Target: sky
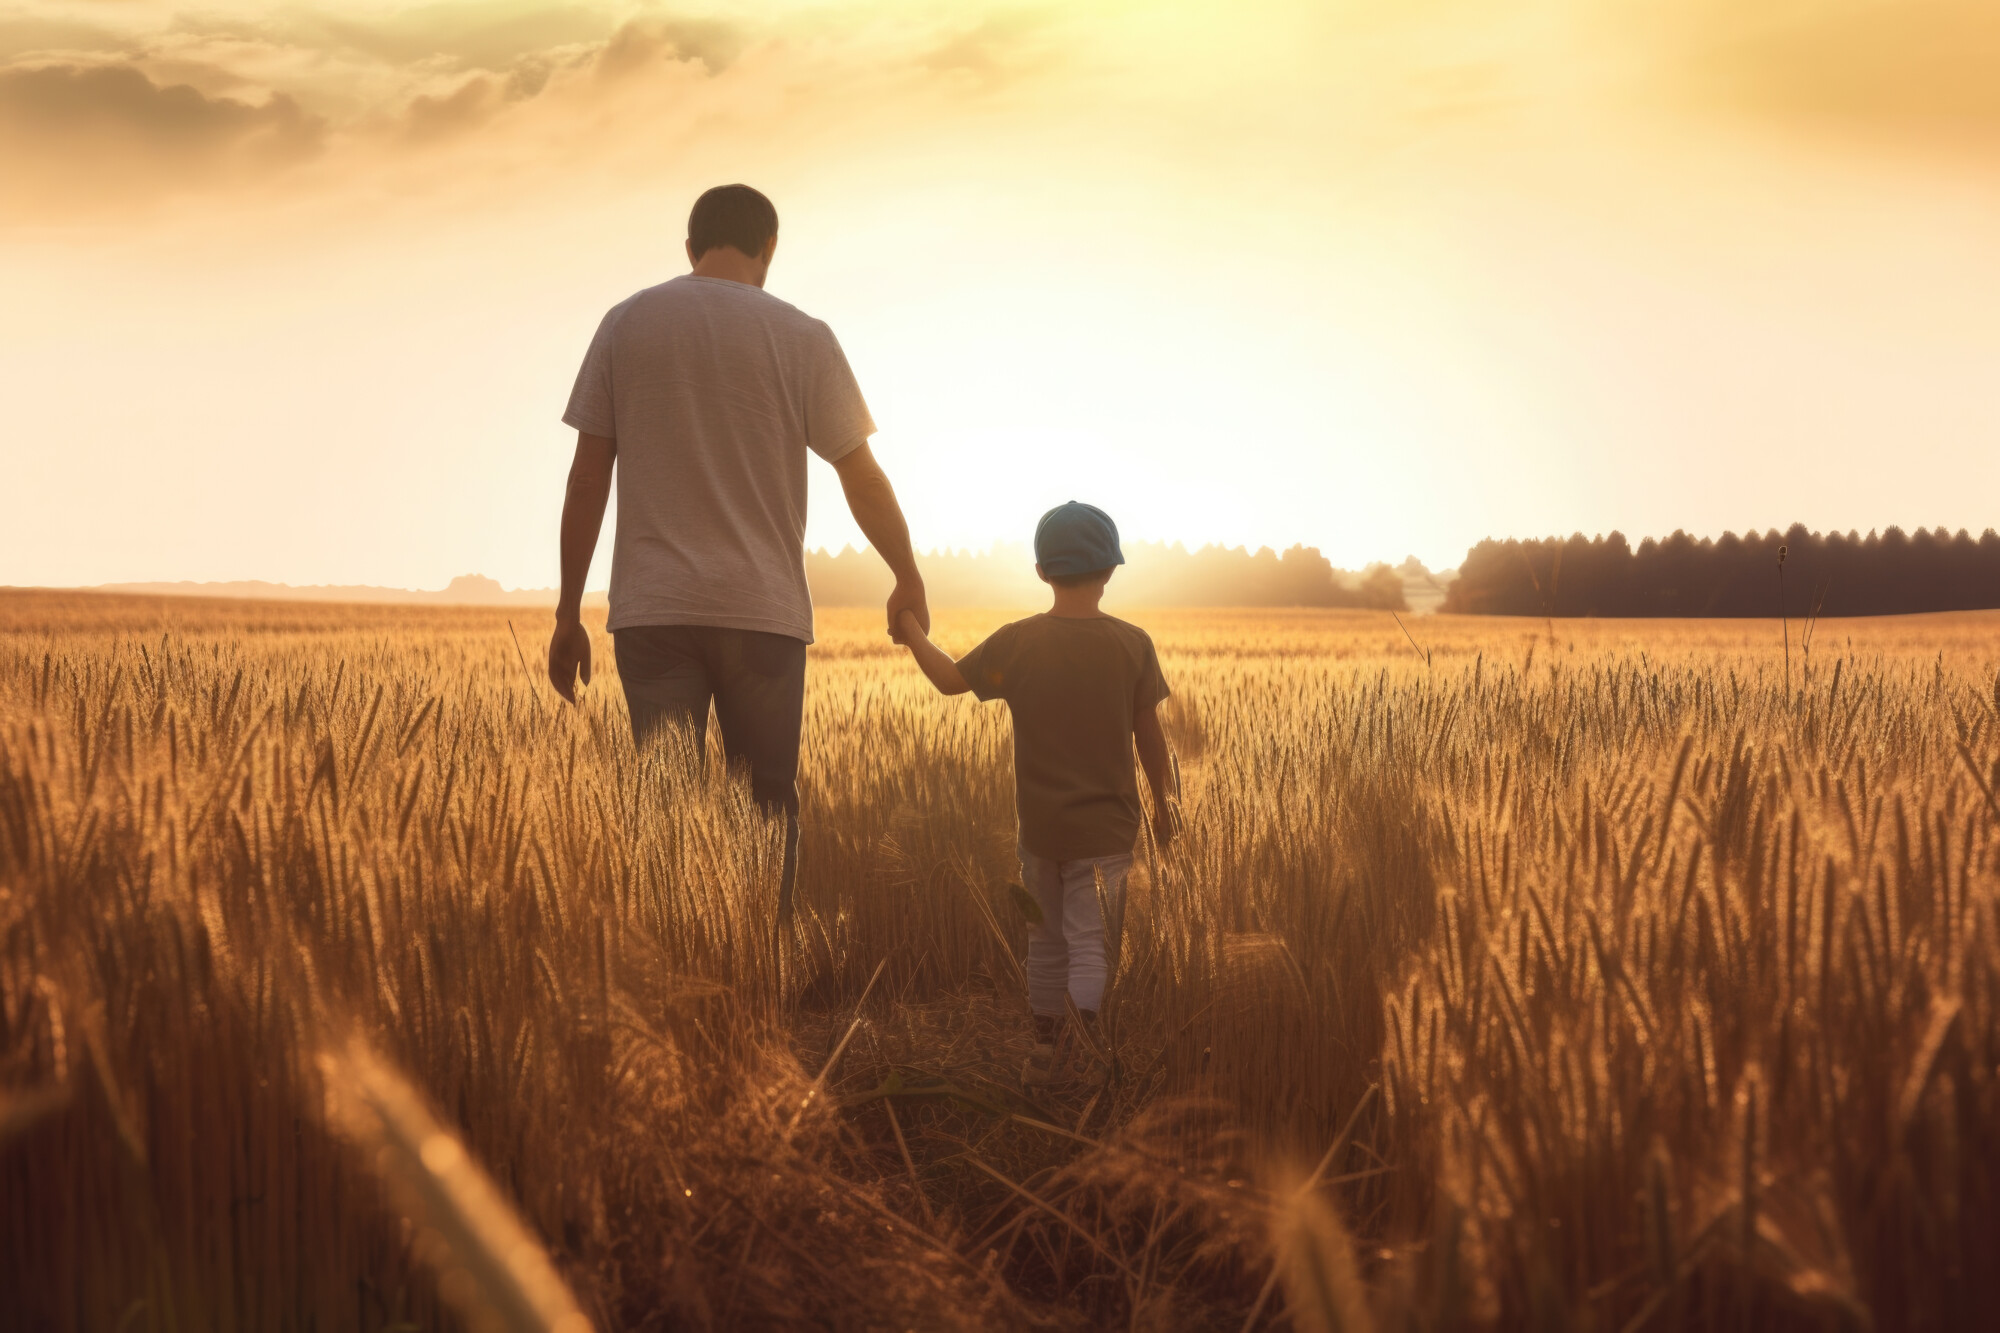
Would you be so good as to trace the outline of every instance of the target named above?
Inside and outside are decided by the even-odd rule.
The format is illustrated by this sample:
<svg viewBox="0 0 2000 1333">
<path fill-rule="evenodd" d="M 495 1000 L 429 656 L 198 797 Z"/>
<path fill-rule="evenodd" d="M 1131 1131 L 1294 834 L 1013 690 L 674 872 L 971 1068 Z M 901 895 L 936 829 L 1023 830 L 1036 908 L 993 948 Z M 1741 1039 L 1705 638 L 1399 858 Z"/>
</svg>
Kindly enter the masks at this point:
<svg viewBox="0 0 2000 1333">
<path fill-rule="evenodd" d="M 661 4 L 624 0 L 289 3 L 0 0 L 0 585 L 235 579 L 428 587 L 477 571 L 511 586 L 553 586 L 562 485 L 575 436 L 558 421 L 583 348 L 607 306 L 682 271 L 686 209 L 706 185 L 746 180 L 775 199 L 782 233 L 768 288 L 836 329 L 881 428 L 874 442 L 923 549 L 1025 540 L 1042 509 L 1072 497 L 1103 505 L 1133 538 L 1316 547 L 1345 568 L 1412 554 L 1441 569 L 1484 536 L 1937 526 L 1983 530 L 2000 512 L 2000 7 L 1987 0 L 1315 0 Z M 860 543 L 829 468 L 814 462 L 809 544 Z"/>
</svg>

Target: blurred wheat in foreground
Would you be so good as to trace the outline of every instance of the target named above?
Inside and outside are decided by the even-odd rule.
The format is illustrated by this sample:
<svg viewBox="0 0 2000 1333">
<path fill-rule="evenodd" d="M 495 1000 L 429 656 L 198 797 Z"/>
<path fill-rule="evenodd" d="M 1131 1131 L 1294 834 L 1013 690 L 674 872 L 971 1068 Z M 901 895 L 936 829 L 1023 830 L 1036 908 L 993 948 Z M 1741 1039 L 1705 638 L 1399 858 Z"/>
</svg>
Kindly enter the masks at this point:
<svg viewBox="0 0 2000 1333">
<path fill-rule="evenodd" d="M 502 620 L 490 612 L 8 595 L 0 602 L 0 1285 L 10 1329 L 760 1328 L 1957 1329 L 1991 1321 L 2000 1293 L 2000 616 L 1823 623 L 1788 685 L 1776 625 L 1425 620 L 1421 657 L 1388 616 L 1320 611 L 1141 615 L 1162 647 L 1191 818 L 1181 846 L 1142 849 L 1102 1028 L 1109 1084 L 1024 1094 L 1014 1077 L 1027 1044 L 1004 712 L 934 697 L 864 613 L 825 613 L 809 681 L 800 921 L 773 943 L 780 841 L 719 764 L 632 750 L 613 681 L 572 711 L 531 696 Z M 959 612 L 939 632 L 961 651 L 999 618 Z"/>
</svg>

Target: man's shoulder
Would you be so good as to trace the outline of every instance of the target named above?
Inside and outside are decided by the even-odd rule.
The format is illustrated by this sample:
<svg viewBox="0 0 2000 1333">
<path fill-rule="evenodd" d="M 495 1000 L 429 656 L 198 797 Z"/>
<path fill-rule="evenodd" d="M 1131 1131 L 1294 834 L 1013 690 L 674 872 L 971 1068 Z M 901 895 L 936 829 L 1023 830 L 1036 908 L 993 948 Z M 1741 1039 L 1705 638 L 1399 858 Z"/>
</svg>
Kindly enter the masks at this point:
<svg viewBox="0 0 2000 1333">
<path fill-rule="evenodd" d="M 795 336 L 820 348 L 835 341 L 831 327 L 827 322 L 804 311 L 789 302 L 759 289 L 758 294 L 761 298 L 760 311 L 766 318 L 784 327 Z"/>
<path fill-rule="evenodd" d="M 676 294 L 672 290 L 675 280 L 670 280 L 632 293 L 609 308 L 601 320 L 599 337 L 615 335 L 625 326 L 641 327 L 652 317 L 676 303 Z"/>
<path fill-rule="evenodd" d="M 690 275 L 682 275 L 634 292 L 611 308 L 610 316 L 619 317 L 641 310 L 655 310 L 698 298 L 698 293 L 688 281 Z"/>
<path fill-rule="evenodd" d="M 658 288 L 647 288 L 631 294 L 609 307 L 601 321 L 602 327 L 607 331 L 614 330 L 639 303 Z"/>
<path fill-rule="evenodd" d="M 606 319 L 613 322 L 635 311 L 647 318 L 672 317 L 675 312 L 703 308 L 712 312 L 726 312 L 725 318 L 748 318 L 779 326 L 791 332 L 810 337 L 832 337 L 829 325 L 786 301 L 755 285 L 685 274 L 636 292 L 614 307 Z"/>
<path fill-rule="evenodd" d="M 761 288 L 750 288 L 755 300 L 761 308 L 769 311 L 776 316 L 824 330 L 828 328 L 825 322 L 809 314 L 790 302 Z"/>
<path fill-rule="evenodd" d="M 657 293 L 663 299 L 718 302 L 736 305 L 755 310 L 768 317 L 804 322 L 824 327 L 822 322 L 766 289 L 750 284 L 692 274 L 683 274 L 639 293 L 641 297 Z"/>
</svg>

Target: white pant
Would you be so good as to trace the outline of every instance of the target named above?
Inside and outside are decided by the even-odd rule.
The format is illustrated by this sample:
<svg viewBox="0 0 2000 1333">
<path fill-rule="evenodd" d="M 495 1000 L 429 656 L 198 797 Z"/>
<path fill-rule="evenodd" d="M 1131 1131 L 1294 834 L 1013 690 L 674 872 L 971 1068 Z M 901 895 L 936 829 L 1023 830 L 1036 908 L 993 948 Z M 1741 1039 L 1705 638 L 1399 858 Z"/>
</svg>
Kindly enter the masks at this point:
<svg viewBox="0 0 2000 1333">
<path fill-rule="evenodd" d="M 1065 992 L 1081 1012 L 1099 1010 L 1107 983 L 1106 906 L 1114 924 L 1121 919 L 1125 883 L 1132 859 L 1130 854 L 1058 862 L 1042 858 L 1022 847 L 1019 851 L 1024 886 L 1037 901 L 1044 917 L 1041 925 L 1029 924 L 1026 972 L 1032 1012 L 1051 1017 L 1065 1014 Z M 1101 875 L 1106 901 L 1101 907 L 1096 884 Z"/>
</svg>

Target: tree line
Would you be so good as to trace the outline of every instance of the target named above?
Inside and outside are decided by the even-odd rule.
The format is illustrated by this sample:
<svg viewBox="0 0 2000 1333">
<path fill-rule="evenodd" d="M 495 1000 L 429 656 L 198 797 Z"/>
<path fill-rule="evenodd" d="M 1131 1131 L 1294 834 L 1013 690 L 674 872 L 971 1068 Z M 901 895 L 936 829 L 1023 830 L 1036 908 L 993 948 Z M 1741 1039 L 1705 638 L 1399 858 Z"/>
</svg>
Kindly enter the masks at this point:
<svg viewBox="0 0 2000 1333">
<path fill-rule="evenodd" d="M 2000 608 L 2000 535 L 1989 527 L 1979 539 L 1940 528 L 1820 534 L 1795 524 L 1790 530 L 1696 539 L 1679 530 L 1663 540 L 1645 539 L 1635 549 L 1619 531 L 1593 538 L 1482 541 L 1469 552 L 1440 609 L 1447 612 L 1508 615 L 1634 617 L 1761 617 L 1781 614 L 1847 616 Z"/>
<path fill-rule="evenodd" d="M 1191 551 L 1179 543 L 1123 542 L 1127 563 L 1117 571 L 1107 592 L 1107 605 L 1146 606 L 1345 607 L 1400 611 L 1406 609 L 1402 576 L 1385 564 L 1356 573 L 1339 570 L 1315 548 L 1296 545 L 1284 551 L 1208 545 Z M 1035 604 L 1049 595 L 1034 573 L 1034 558 L 1028 546 L 1002 543 L 986 551 L 940 551 L 919 558 L 929 597 L 935 605 L 1009 607 Z M 874 605 L 887 597 L 893 580 L 874 553 L 846 547 L 836 554 L 817 549 L 806 555 L 806 570 L 814 602 L 821 606 Z"/>
</svg>

